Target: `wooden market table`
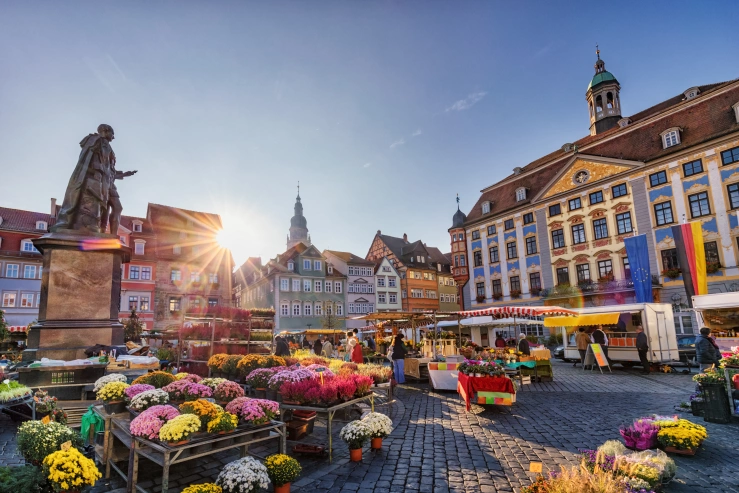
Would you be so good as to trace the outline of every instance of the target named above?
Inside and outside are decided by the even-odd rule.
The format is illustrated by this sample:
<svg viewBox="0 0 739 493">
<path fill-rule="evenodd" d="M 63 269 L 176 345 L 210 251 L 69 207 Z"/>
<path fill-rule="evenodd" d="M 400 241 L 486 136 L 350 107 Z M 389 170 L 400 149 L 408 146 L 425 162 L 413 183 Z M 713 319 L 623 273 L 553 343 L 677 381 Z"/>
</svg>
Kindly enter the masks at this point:
<svg viewBox="0 0 739 493">
<path fill-rule="evenodd" d="M 516 397 L 515 389 L 513 383 L 510 378 L 504 376 L 498 377 L 474 377 L 459 373 L 457 391 L 465 402 L 466 410 L 469 411 L 471 406 L 471 401 L 477 404 L 491 404 L 509 406 L 515 403 Z"/>
<path fill-rule="evenodd" d="M 432 361 L 432 358 L 404 358 L 404 374 L 420 380 L 428 377 L 427 367 L 429 362 Z"/>
<path fill-rule="evenodd" d="M 262 427 L 239 427 L 233 432 L 222 435 L 209 435 L 192 439 L 187 444 L 173 447 L 166 444 L 132 436 L 130 432 L 130 417 L 127 412 L 110 416 L 110 436 L 107 442 L 107 456 L 106 472 L 111 468 L 127 481 L 127 492 L 132 493 L 136 491 L 148 493 L 145 489 L 137 485 L 139 457 L 144 457 L 163 468 L 162 477 L 161 493 L 167 493 L 168 489 L 170 467 L 176 464 L 201 458 L 235 448 L 239 448 L 241 458 L 249 454 L 249 447 L 254 444 L 272 440 L 279 440 L 279 453 L 286 453 L 286 430 L 284 422 L 274 421 Z M 129 449 L 128 467 L 125 471 L 114 461 L 114 444 L 116 438 Z M 96 455 L 101 459 L 98 450 L 96 446 Z"/>
<path fill-rule="evenodd" d="M 374 412 L 374 392 L 368 395 L 350 400 L 331 407 L 325 407 L 307 406 L 295 404 L 286 404 L 283 402 L 280 403 L 280 420 L 284 422 L 284 415 L 287 410 L 298 410 L 302 411 L 315 412 L 317 416 L 325 412 L 327 416 L 327 426 L 328 444 L 329 462 L 332 462 L 332 423 L 335 413 L 339 410 L 364 401 L 370 401 L 371 410 Z"/>
</svg>

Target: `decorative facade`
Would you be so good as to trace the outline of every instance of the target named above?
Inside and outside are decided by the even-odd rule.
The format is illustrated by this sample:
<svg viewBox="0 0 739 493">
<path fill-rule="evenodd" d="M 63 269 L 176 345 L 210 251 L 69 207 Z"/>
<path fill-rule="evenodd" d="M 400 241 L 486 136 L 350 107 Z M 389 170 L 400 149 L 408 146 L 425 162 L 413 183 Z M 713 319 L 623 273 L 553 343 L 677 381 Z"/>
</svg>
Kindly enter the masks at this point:
<svg viewBox="0 0 739 493">
<path fill-rule="evenodd" d="M 131 310 L 135 309 L 139 318 L 146 330 L 154 329 L 154 321 L 157 272 L 157 260 L 153 247 L 155 243 L 156 236 L 150 222 L 145 218 L 141 218 L 129 216 L 121 216 L 118 233 L 121 242 L 131 248 L 131 262 L 122 265 L 121 288 L 121 299 L 119 309 L 119 316 L 121 320 L 130 317 Z"/>
<path fill-rule="evenodd" d="M 347 329 L 360 328 L 366 325 L 366 321 L 356 320 L 350 318 L 376 312 L 376 293 L 375 264 L 351 253 L 329 250 L 324 250 L 323 255 L 336 271 L 347 277 L 346 284 L 346 306 L 347 318 L 346 325 Z"/>
<path fill-rule="evenodd" d="M 401 279 L 400 275 L 391 262 L 387 257 L 383 257 L 375 266 L 375 288 L 377 299 L 376 307 L 378 312 L 390 312 L 401 311 L 402 307 Z"/>
<path fill-rule="evenodd" d="M 701 221 L 709 270 L 709 292 L 739 290 L 739 220 L 736 212 L 739 208 L 739 80 L 695 87 L 630 117 L 620 118 L 620 85 L 600 60 L 586 95 L 590 112 L 591 134 L 521 168 L 515 168 L 512 175 L 482 191 L 480 198 L 461 224 L 456 219 L 451 229 L 453 272 L 459 283 L 464 281 L 462 254 L 466 256 L 471 281 L 466 288 L 475 307 L 500 303 L 547 304 L 582 306 L 625 303 L 634 299 L 630 268 L 622 239 L 635 234 L 647 233 L 655 298 L 673 304 L 678 312 L 679 332 L 692 332 L 691 314 L 681 311 L 688 301 L 683 290 L 671 226 L 686 221 Z"/>
</svg>

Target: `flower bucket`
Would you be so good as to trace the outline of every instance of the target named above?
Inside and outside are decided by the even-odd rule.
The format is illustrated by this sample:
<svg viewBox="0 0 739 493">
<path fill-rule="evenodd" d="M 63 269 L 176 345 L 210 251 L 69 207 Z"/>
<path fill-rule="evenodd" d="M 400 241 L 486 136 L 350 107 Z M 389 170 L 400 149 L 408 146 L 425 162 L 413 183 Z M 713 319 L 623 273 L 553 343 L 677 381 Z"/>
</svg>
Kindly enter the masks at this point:
<svg viewBox="0 0 739 493">
<path fill-rule="evenodd" d="M 371 441 L 371 449 L 376 450 L 380 450 L 382 447 L 382 440 L 384 440 L 380 437 L 376 438 L 372 438 Z"/>
<path fill-rule="evenodd" d="M 276 391 L 269 389 L 267 389 L 266 392 L 266 399 L 274 401 L 277 401 L 278 394 Z"/>
<path fill-rule="evenodd" d="M 362 458 L 362 450 L 361 448 L 359 449 L 350 449 L 350 457 L 351 461 L 356 462 L 361 462 Z"/>
<path fill-rule="evenodd" d="M 255 397 L 259 399 L 265 399 L 266 397 L 266 392 L 267 392 L 265 388 L 256 388 L 255 391 Z"/>
<path fill-rule="evenodd" d="M 125 401 L 122 400 L 118 401 L 112 401 L 103 403 L 104 409 L 107 414 L 116 414 L 121 413 L 126 411 L 126 405 Z"/>
<path fill-rule="evenodd" d="M 275 485 L 274 488 L 274 493 L 290 493 L 290 489 L 291 483 L 286 483 L 284 484 L 279 486 Z"/>
</svg>

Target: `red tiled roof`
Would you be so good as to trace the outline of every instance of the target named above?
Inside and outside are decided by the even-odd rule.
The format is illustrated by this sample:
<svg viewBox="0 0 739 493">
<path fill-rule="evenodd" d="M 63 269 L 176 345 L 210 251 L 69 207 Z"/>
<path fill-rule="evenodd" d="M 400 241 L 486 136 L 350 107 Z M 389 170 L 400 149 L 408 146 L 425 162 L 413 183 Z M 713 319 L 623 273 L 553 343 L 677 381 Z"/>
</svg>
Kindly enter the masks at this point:
<svg viewBox="0 0 739 493">
<path fill-rule="evenodd" d="M 345 262 L 353 264 L 366 265 L 374 266 L 376 264 L 373 262 L 357 256 L 349 252 L 345 252 L 329 250 L 325 250 L 325 252 L 332 254 Z"/>
<path fill-rule="evenodd" d="M 217 214 L 195 211 L 169 206 L 151 203 L 148 206 L 147 217 L 155 224 L 160 221 L 161 216 L 173 215 L 178 216 L 186 221 L 191 219 L 194 227 L 206 228 L 210 230 L 215 231 L 222 229 L 222 222 L 220 216 Z"/>
<path fill-rule="evenodd" d="M 616 127 L 600 134 L 584 137 L 574 143 L 582 153 L 597 156 L 646 162 L 680 151 L 717 137 L 739 130 L 731 106 L 739 100 L 739 85 L 736 80 L 727 82 L 702 86 L 696 104 L 685 107 L 671 114 L 659 115 L 673 109 L 685 99 L 683 93 L 634 115 L 631 124 L 624 128 Z M 574 154 L 557 150 L 530 163 L 521 170 L 522 177 L 518 178 L 512 175 L 497 183 L 494 189 L 483 192 L 467 216 L 466 225 L 482 218 L 481 204 L 486 201 L 492 202 L 491 212 L 485 216 L 494 217 L 530 203 L 530 199 L 540 193 Z M 660 133 L 671 127 L 681 127 L 681 144 L 663 150 Z M 521 187 L 528 188 L 527 199 L 518 203 L 515 198 L 515 190 Z M 710 94 L 733 85 L 727 92 L 708 98 Z M 647 124 L 645 120 L 654 117 L 658 117 Z"/>
<path fill-rule="evenodd" d="M 143 218 L 132 216 L 121 215 L 120 225 L 124 227 L 133 232 L 133 221 L 137 220 L 142 222 L 142 232 L 136 232 L 133 234 L 153 235 L 154 233 L 151 223 L 145 218 Z"/>
<path fill-rule="evenodd" d="M 41 235 L 45 234 L 49 229 L 43 231 L 36 229 L 36 221 L 45 221 L 49 228 L 55 223 L 56 218 L 47 213 L 43 213 L 0 207 L 0 218 L 2 218 L 0 225 L 0 230 L 34 233 Z"/>
</svg>

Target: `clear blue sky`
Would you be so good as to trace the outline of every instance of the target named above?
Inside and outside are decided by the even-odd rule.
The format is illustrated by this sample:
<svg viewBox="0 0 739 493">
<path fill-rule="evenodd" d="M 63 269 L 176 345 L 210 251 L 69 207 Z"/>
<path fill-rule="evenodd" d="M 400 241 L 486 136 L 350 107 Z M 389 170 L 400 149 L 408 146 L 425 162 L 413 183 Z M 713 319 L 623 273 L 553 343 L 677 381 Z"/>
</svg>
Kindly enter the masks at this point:
<svg viewBox="0 0 739 493">
<path fill-rule="evenodd" d="M 634 113 L 694 86 L 739 77 L 736 30 L 739 2 L 569 2 L 393 2 L 387 1 L 285 2 L 3 2 L 0 13 L 0 205 L 46 212 L 50 196 L 61 198 L 79 152 L 78 142 L 102 121 L 115 127 L 119 170 L 138 169 L 140 173 L 118 185 L 126 214 L 145 215 L 147 201 L 222 214 L 237 263 L 254 254 L 269 258 L 284 250 L 298 179 L 312 239 L 317 246 L 365 254 L 376 231 L 423 240 L 446 251 L 456 192 L 466 213 L 484 188 L 534 159 L 589 133 L 585 91 L 592 74 L 597 41 L 608 69 L 620 80 L 624 116 Z"/>
</svg>

